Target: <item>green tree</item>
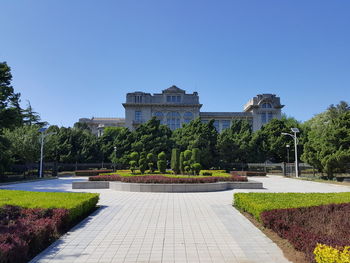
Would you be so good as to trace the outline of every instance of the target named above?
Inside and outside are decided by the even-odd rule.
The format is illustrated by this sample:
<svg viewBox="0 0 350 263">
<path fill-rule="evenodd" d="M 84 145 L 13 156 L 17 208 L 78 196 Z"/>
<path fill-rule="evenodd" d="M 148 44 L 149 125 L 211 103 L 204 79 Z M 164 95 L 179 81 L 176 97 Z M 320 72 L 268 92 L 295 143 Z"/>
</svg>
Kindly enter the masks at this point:
<svg viewBox="0 0 350 263">
<path fill-rule="evenodd" d="M 302 160 L 312 165 L 320 171 L 327 174 L 328 179 L 332 179 L 335 173 L 345 172 L 349 169 L 350 157 L 350 112 L 349 108 L 345 102 L 342 102 L 336 106 L 332 105 L 326 111 L 317 115 L 304 124 L 308 127 L 307 141 L 304 148 L 304 152 L 302 156 Z"/>
<path fill-rule="evenodd" d="M 168 127 L 164 125 L 160 125 L 159 120 L 153 118 L 141 125 L 133 132 L 133 141 L 131 147 L 132 151 L 143 152 L 151 153 L 156 154 L 162 151 L 169 155 L 172 148 L 172 143 L 171 138 L 172 132 Z"/>
<path fill-rule="evenodd" d="M 192 152 L 191 159 L 192 163 L 200 163 L 200 150 L 198 148 L 194 148 L 193 150 L 192 148 Z"/>
<path fill-rule="evenodd" d="M 41 121 L 41 118 L 39 114 L 33 110 L 33 109 L 29 101 L 27 101 L 27 107 L 23 110 L 22 111 L 23 123 L 27 125 L 36 125 L 42 127 L 46 126 L 48 123 L 44 121 Z"/>
<path fill-rule="evenodd" d="M 19 104 L 20 100 L 20 93 L 15 93 L 14 88 L 11 86 L 12 76 L 10 68 L 5 61 L 0 64 L 0 130 L 7 128 L 12 129 L 21 125 L 22 123 L 22 118 L 21 109 Z"/>
<path fill-rule="evenodd" d="M 179 174 L 180 170 L 179 163 L 179 150 L 176 148 L 174 148 L 173 150 L 172 148 L 171 164 L 171 168 L 175 174 Z"/>
<path fill-rule="evenodd" d="M 155 169 L 155 155 L 153 153 L 149 153 L 148 155 L 147 153 L 147 160 L 149 169 L 151 173 L 153 173 Z"/>
<path fill-rule="evenodd" d="M 252 139 L 252 130 L 250 125 L 247 121 L 243 120 L 233 120 L 230 128 L 224 130 L 218 137 L 217 146 L 219 154 L 220 164 L 221 167 L 227 169 L 232 169 L 232 163 L 247 163 L 251 159 L 252 153 L 251 141 Z"/>
<path fill-rule="evenodd" d="M 191 150 L 197 147 L 200 151 L 200 159 L 203 167 L 208 168 L 212 167 L 217 166 L 218 156 L 216 145 L 217 145 L 217 141 L 218 133 L 214 125 L 214 120 L 212 120 L 207 123 L 203 123 L 199 117 L 180 129 L 176 129 L 173 133 L 173 140 L 178 148 L 182 151 L 189 149 Z"/>
<path fill-rule="evenodd" d="M 166 154 L 163 152 L 162 152 L 158 154 L 158 159 L 157 163 L 158 169 L 160 173 L 165 173 L 166 171 Z"/>
<path fill-rule="evenodd" d="M 179 162 L 179 169 L 181 174 L 184 174 L 185 173 L 184 164 L 184 152 L 182 152 L 180 153 Z"/>
<path fill-rule="evenodd" d="M 138 152 L 132 152 L 129 157 L 130 159 L 130 163 L 129 161 L 131 171 L 132 171 L 133 174 L 138 167 L 139 163 L 139 156 Z"/>
<path fill-rule="evenodd" d="M 144 153 L 141 153 L 139 161 L 139 168 L 141 173 L 144 174 L 146 170 L 148 165 L 146 155 L 146 153 L 142 152 Z"/>
</svg>

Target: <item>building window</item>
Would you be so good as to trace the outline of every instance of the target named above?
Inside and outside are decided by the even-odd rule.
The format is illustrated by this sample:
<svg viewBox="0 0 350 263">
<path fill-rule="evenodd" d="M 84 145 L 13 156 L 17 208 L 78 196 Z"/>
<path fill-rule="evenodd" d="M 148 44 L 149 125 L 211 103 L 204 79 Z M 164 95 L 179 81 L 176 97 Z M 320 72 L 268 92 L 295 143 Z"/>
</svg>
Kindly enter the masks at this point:
<svg viewBox="0 0 350 263">
<path fill-rule="evenodd" d="M 215 120 L 213 124 L 217 131 L 219 131 L 219 121 L 217 120 Z"/>
<path fill-rule="evenodd" d="M 193 113 L 191 112 L 185 112 L 183 116 L 184 117 L 184 121 L 186 124 L 190 123 L 193 119 Z"/>
<path fill-rule="evenodd" d="M 174 130 L 178 128 L 180 128 L 180 119 L 181 117 L 179 113 L 177 112 L 169 112 L 167 115 L 167 123 L 168 127 L 172 130 Z"/>
<path fill-rule="evenodd" d="M 142 103 L 142 96 L 140 95 L 136 95 L 134 98 L 134 102 L 137 103 Z"/>
<path fill-rule="evenodd" d="M 273 113 L 271 112 L 263 112 L 261 115 L 261 120 L 262 124 L 266 124 L 267 123 L 273 119 Z"/>
<path fill-rule="evenodd" d="M 262 106 L 262 108 L 272 108 L 272 107 L 271 103 L 263 103 Z"/>
<path fill-rule="evenodd" d="M 223 130 L 226 129 L 230 128 L 230 120 L 223 120 L 222 123 L 222 128 Z"/>
<path fill-rule="evenodd" d="M 167 96 L 167 102 L 173 102 L 171 103 L 179 102 L 177 103 L 181 102 L 181 96 Z"/>
<path fill-rule="evenodd" d="M 141 121 L 142 119 L 142 112 L 140 111 L 135 111 L 135 121 Z"/>
</svg>

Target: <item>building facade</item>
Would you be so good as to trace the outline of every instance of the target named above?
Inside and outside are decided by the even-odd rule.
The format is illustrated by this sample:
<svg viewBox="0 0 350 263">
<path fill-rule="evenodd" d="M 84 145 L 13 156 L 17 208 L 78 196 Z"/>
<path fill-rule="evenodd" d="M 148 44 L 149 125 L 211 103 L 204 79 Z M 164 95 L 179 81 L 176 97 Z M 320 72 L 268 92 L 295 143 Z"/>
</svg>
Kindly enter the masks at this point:
<svg viewBox="0 0 350 263">
<path fill-rule="evenodd" d="M 141 92 L 126 93 L 126 102 L 122 104 L 125 109 L 125 119 L 121 118 L 98 118 L 86 119 L 88 118 L 79 119 L 79 122 L 84 122 L 91 126 L 93 133 L 100 135 L 103 131 L 103 127 L 126 127 L 132 130 L 136 129 L 139 125 L 149 120 L 153 117 L 157 118 L 163 124 L 174 130 L 181 127 L 199 116 L 204 123 L 214 119 L 214 125 L 219 133 L 225 129 L 230 127 L 233 120 L 247 120 L 251 125 L 254 131 L 259 129 L 265 124 L 274 118 L 280 119 L 283 106 L 280 102 L 280 98 L 273 94 L 260 94 L 250 100 L 244 105 L 243 112 L 200 112 L 202 105 L 199 101 L 199 97 L 197 91 L 190 94 L 175 86 L 173 86 L 159 93 L 153 94 Z"/>
</svg>

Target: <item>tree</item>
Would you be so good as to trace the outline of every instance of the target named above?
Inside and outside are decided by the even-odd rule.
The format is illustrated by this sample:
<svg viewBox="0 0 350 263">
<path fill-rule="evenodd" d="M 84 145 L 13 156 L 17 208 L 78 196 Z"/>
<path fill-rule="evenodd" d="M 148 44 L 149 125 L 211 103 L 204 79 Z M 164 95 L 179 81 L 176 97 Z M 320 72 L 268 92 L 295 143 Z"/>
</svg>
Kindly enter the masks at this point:
<svg viewBox="0 0 350 263">
<path fill-rule="evenodd" d="M 166 171 L 166 156 L 164 152 L 162 152 L 158 154 L 158 160 L 157 164 L 159 172 L 161 173 L 165 173 Z"/>
<path fill-rule="evenodd" d="M 143 151 L 143 153 L 141 153 L 139 161 L 139 167 L 141 174 L 144 174 L 146 170 L 148 165 L 146 155 Z"/>
<path fill-rule="evenodd" d="M 234 120 L 230 128 L 226 129 L 219 135 L 217 143 L 218 153 L 219 151 L 220 166 L 225 169 L 232 169 L 232 163 L 247 163 L 251 159 L 252 153 L 251 141 L 252 139 L 252 130 L 250 125 L 247 121 L 243 120 Z"/>
<path fill-rule="evenodd" d="M 149 153 L 148 155 L 147 153 L 147 160 L 149 169 L 151 173 L 153 173 L 155 168 L 155 155 L 153 153 Z"/>
<path fill-rule="evenodd" d="M 327 174 L 328 179 L 333 179 L 334 173 L 345 172 L 349 168 L 350 158 L 350 112 L 349 108 L 345 102 L 342 102 L 336 106 L 332 105 L 324 112 L 317 115 L 304 124 L 308 127 L 307 141 L 304 148 L 304 152 L 302 156 L 302 160 L 312 165 L 320 171 Z"/>
<path fill-rule="evenodd" d="M 200 150 L 198 148 L 194 148 L 193 150 L 192 148 L 192 152 L 191 159 L 192 163 L 200 163 Z"/>
<path fill-rule="evenodd" d="M 180 151 L 184 151 L 187 149 L 193 150 L 191 149 L 198 148 L 200 151 L 200 159 L 203 167 L 208 168 L 212 167 L 217 166 L 218 155 L 216 146 L 217 142 L 218 133 L 214 125 L 214 120 L 212 120 L 207 123 L 203 123 L 199 117 L 188 124 L 189 125 L 184 125 L 184 127 L 177 129 L 173 132 L 173 139 L 176 145 L 176 147 L 180 149 Z"/>
<path fill-rule="evenodd" d="M 171 138 L 172 132 L 168 127 L 164 125 L 160 125 L 160 121 L 152 117 L 152 119 L 141 125 L 133 132 L 133 141 L 131 147 L 132 151 L 143 152 L 151 153 L 156 154 L 163 151 L 169 155 L 172 148 L 172 143 Z"/>
<path fill-rule="evenodd" d="M 184 174 L 185 171 L 184 166 L 184 152 L 182 152 L 180 153 L 179 164 L 179 169 L 181 174 Z"/>
<path fill-rule="evenodd" d="M 22 164 L 32 163 L 38 161 L 40 156 L 40 145 L 39 141 L 40 135 L 38 129 L 40 127 L 32 125 L 34 126 L 21 126 L 16 128 L 12 130 L 6 129 L 4 133 L 5 138 L 11 143 L 10 148 L 10 153 L 15 163 Z"/>
<path fill-rule="evenodd" d="M 27 107 L 23 110 L 22 111 L 23 123 L 27 125 L 36 125 L 42 127 L 46 126 L 48 123 L 44 121 L 41 121 L 41 118 L 39 114 L 33 110 L 33 109 L 29 101 L 27 101 Z"/>
<path fill-rule="evenodd" d="M 179 174 L 180 170 L 179 163 L 179 150 L 176 148 L 174 148 L 173 150 L 172 148 L 171 164 L 171 168 L 175 174 Z"/>
<path fill-rule="evenodd" d="M 8 66 L 6 62 L 2 62 L 4 63 L 0 63 L 0 130 L 7 128 L 12 129 L 21 125 L 22 123 L 22 118 L 21 109 L 19 104 L 20 100 L 20 93 L 15 93 L 13 87 L 11 86 L 12 76 L 10 67 Z"/>
<path fill-rule="evenodd" d="M 138 152 L 132 152 L 130 155 L 130 163 L 129 161 L 131 171 L 132 171 L 133 174 L 138 167 L 139 161 L 139 156 Z"/>
</svg>

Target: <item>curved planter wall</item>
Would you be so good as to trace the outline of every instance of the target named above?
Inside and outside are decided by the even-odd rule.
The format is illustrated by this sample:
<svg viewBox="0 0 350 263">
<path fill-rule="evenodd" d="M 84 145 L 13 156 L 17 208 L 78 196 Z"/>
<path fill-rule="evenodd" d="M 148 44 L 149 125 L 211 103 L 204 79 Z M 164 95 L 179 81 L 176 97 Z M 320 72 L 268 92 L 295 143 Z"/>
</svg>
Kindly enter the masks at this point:
<svg viewBox="0 0 350 263">
<path fill-rule="evenodd" d="M 80 182 L 73 182 L 72 187 L 74 189 L 108 189 L 119 191 L 144 192 L 164 192 L 168 193 L 175 192 L 203 192 L 220 191 L 234 189 L 263 189 L 263 184 L 259 182 L 254 181 L 250 181 L 246 182 L 224 182 L 210 183 L 188 184 L 153 184 L 133 183 L 111 182 L 96 181 Z"/>
</svg>

